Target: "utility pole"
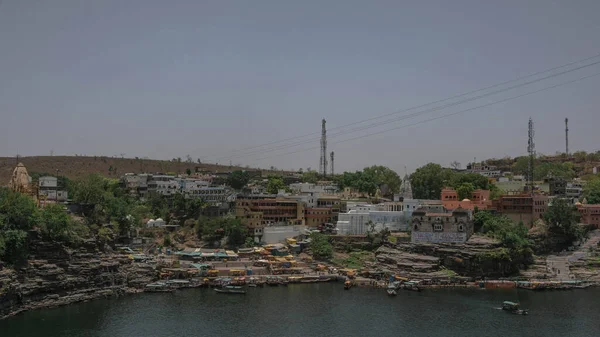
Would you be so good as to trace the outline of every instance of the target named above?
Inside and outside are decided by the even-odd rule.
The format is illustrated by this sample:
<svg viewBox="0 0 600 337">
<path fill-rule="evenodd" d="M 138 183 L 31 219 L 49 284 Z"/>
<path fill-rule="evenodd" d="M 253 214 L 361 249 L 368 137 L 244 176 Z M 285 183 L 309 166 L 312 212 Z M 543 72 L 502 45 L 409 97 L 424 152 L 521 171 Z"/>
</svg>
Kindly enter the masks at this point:
<svg viewBox="0 0 600 337">
<path fill-rule="evenodd" d="M 569 157 L 569 153 L 568 130 L 569 132 L 568 125 L 568 118 L 565 118 L 565 131 L 566 149 L 566 156 Z"/>
<path fill-rule="evenodd" d="M 326 128 L 326 120 L 322 118 L 322 132 L 320 144 L 321 145 L 320 162 L 320 167 L 319 169 L 324 178 L 327 174 L 327 149 Z"/>
<path fill-rule="evenodd" d="M 334 152 L 333 150 L 330 154 L 331 166 L 331 175 L 333 178 L 334 172 Z"/>
<path fill-rule="evenodd" d="M 528 177 L 529 193 L 533 196 L 534 178 L 534 165 L 535 155 L 534 132 L 534 126 L 533 121 L 530 117 L 528 125 L 528 145 L 527 150 L 529 154 L 528 171 Z"/>
</svg>

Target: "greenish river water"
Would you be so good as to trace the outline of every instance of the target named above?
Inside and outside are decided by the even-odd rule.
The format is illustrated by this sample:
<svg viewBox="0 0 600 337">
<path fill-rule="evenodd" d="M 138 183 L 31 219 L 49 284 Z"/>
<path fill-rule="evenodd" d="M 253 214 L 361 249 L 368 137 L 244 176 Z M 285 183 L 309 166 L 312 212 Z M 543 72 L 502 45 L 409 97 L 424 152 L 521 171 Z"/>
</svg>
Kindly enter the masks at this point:
<svg viewBox="0 0 600 337">
<path fill-rule="evenodd" d="M 592 289 L 572 291 L 536 292 L 509 290 L 427 290 L 420 293 L 401 292 L 395 297 L 388 297 L 384 290 L 354 288 L 346 292 L 340 283 L 327 284 L 295 285 L 272 288 L 251 288 L 246 295 L 217 294 L 211 289 L 189 289 L 170 294 L 144 294 L 100 300 L 52 309 L 32 311 L 0 321 L 0 337 L 7 337 L 67 337 L 172 336 L 176 337 L 193 336 L 429 336 L 459 337 L 472 336 L 530 336 L 551 337 L 600 336 L 600 289 Z M 524 308 L 530 309 L 530 316 L 511 315 L 498 309 L 504 300 L 520 301 Z"/>
</svg>

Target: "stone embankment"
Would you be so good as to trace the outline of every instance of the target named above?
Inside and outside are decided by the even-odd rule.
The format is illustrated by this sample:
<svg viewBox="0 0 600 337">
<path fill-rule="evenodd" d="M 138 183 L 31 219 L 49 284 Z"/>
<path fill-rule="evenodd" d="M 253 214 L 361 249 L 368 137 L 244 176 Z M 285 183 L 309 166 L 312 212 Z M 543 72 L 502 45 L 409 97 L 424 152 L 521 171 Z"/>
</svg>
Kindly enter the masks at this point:
<svg viewBox="0 0 600 337">
<path fill-rule="evenodd" d="M 156 278 L 156 273 L 153 267 L 146 264 L 135 263 L 125 255 L 110 254 L 100 253 L 92 242 L 86 246 L 73 250 L 58 244 L 39 242 L 34 245 L 30 259 L 25 267 L 14 269 L 5 268 L 0 271 L 0 318 L 7 317 L 27 310 L 59 306 L 109 296 L 117 296 L 128 293 L 140 291 L 146 284 L 153 282 Z"/>
<path fill-rule="evenodd" d="M 453 276 L 463 276 L 471 278 L 500 277 L 511 275 L 517 272 L 521 262 L 513 256 L 507 256 L 507 252 L 501 248 L 499 242 L 481 235 L 473 235 L 467 242 L 460 244 L 434 244 L 412 243 L 399 243 L 395 245 L 389 244 L 381 247 L 376 251 L 377 267 L 388 272 L 414 279 L 441 279 Z"/>
</svg>

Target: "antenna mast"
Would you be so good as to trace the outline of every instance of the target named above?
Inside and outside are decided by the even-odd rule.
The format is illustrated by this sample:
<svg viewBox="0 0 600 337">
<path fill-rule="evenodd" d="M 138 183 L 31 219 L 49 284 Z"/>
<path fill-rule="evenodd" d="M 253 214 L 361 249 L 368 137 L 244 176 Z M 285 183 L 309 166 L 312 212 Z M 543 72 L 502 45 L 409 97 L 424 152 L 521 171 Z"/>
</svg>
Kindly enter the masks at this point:
<svg viewBox="0 0 600 337">
<path fill-rule="evenodd" d="M 568 128 L 568 118 L 565 118 L 565 131 L 566 149 L 566 154 L 568 158 L 569 156 L 569 150 L 568 133 L 569 129 Z"/>
<path fill-rule="evenodd" d="M 333 178 L 334 172 L 334 152 L 333 150 L 330 154 L 331 168 L 331 175 Z"/>
<path fill-rule="evenodd" d="M 321 174 L 322 174 L 324 178 L 327 174 L 327 149 L 326 128 L 326 120 L 322 118 L 322 126 L 321 145 L 320 164 L 320 168 Z"/>
<path fill-rule="evenodd" d="M 534 126 L 533 121 L 530 117 L 528 125 L 528 145 L 527 150 L 529 155 L 528 170 L 528 177 L 529 193 L 533 195 L 534 179 L 534 165 L 535 155 L 534 132 Z"/>
</svg>

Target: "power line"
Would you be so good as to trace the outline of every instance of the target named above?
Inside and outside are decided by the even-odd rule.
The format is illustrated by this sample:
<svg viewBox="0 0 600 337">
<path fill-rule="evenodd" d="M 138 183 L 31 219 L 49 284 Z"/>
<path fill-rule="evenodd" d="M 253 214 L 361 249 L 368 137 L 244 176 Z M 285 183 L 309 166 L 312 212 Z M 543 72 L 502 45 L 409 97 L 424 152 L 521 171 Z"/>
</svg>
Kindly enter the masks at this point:
<svg viewBox="0 0 600 337">
<path fill-rule="evenodd" d="M 408 127 L 414 126 L 436 120 L 453 116 L 462 113 L 471 111 L 482 108 L 516 99 L 551 89 L 570 84 L 600 75 L 600 72 L 586 76 L 540 89 L 504 99 L 498 100 L 493 102 L 448 114 L 413 123 L 376 132 L 346 139 L 333 143 L 338 144 L 350 141 L 364 138 L 388 132 L 397 130 Z M 285 153 L 254 159 L 253 161 L 263 160 L 275 157 L 288 155 L 315 149 L 319 147 L 313 147 Z"/>
<path fill-rule="evenodd" d="M 419 116 L 420 115 L 444 109 L 450 107 L 473 101 L 514 89 L 532 84 L 585 68 L 600 64 L 600 60 L 595 62 L 591 63 L 557 73 L 549 75 L 533 80 L 515 85 L 502 89 L 483 94 L 429 109 L 420 111 L 386 120 L 362 126 L 345 131 L 341 131 L 336 133 L 330 134 L 328 138 L 331 138 L 351 132 L 360 131 L 395 122 Z M 294 147 L 316 141 L 316 139 L 311 139 L 288 144 L 281 145 L 276 147 L 252 151 L 237 155 L 226 156 L 217 158 L 216 160 L 221 160 L 233 158 L 240 158 L 263 153 Z"/>
<path fill-rule="evenodd" d="M 458 98 L 504 85 L 522 80 L 559 69 L 600 57 L 600 53 L 596 55 L 547 69 L 513 79 L 464 93 L 427 103 L 415 106 L 398 111 L 375 117 L 355 122 L 332 128 L 330 130 L 336 130 L 386 117 L 400 113 L 405 112 L 435 104 Z M 319 134 L 319 131 L 307 134 L 283 139 L 235 150 L 229 151 L 227 153 L 234 153 L 241 152 L 266 146 L 298 139 Z M 207 156 L 208 159 L 223 154 L 222 152 L 220 153 Z"/>
</svg>

